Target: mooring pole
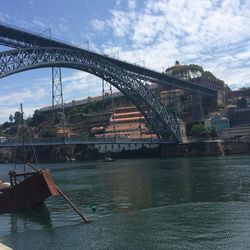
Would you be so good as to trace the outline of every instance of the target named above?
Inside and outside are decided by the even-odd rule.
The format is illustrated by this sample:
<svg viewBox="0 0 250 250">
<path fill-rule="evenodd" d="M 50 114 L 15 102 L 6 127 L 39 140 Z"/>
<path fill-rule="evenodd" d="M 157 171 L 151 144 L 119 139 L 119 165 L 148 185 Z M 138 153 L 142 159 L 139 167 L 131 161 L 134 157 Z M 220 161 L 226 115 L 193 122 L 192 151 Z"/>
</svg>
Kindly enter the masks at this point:
<svg viewBox="0 0 250 250">
<path fill-rule="evenodd" d="M 85 223 L 89 223 L 92 221 L 90 221 L 86 218 L 84 216 L 78 209 L 68 198 L 57 186 L 56 187 L 58 191 L 69 204 L 79 215 L 84 221 Z"/>
</svg>

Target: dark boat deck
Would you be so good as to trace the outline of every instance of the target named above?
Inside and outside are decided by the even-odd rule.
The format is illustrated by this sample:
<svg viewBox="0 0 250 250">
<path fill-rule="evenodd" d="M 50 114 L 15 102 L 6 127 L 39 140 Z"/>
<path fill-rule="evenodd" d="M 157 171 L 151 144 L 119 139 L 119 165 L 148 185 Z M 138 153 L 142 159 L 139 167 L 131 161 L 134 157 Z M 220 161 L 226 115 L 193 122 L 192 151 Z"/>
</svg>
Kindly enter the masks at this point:
<svg viewBox="0 0 250 250">
<path fill-rule="evenodd" d="M 0 214 L 17 211 L 17 210 L 31 206 L 37 204 L 44 202 L 48 197 L 55 195 L 59 195 L 55 185 L 51 176 L 48 170 L 42 170 L 37 172 L 29 173 L 30 175 L 24 179 L 24 180 L 10 188 L 4 189 L 0 195 Z M 17 176 L 22 176 L 22 174 L 17 174 Z"/>
</svg>

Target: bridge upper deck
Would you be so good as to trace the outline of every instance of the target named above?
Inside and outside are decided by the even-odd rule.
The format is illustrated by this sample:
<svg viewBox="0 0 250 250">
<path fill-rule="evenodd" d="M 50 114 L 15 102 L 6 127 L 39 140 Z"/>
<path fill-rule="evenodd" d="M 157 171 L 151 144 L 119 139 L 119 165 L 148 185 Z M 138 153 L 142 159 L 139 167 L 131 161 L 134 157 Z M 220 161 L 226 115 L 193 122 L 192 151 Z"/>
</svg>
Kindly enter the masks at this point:
<svg viewBox="0 0 250 250">
<path fill-rule="evenodd" d="M 221 86 L 215 85 L 200 84 L 194 82 L 173 77 L 166 74 L 158 72 L 154 70 L 131 63 L 114 58 L 107 55 L 81 48 L 71 44 L 37 34 L 14 27 L 10 26 L 6 26 L 5 24 L 0 24 L 0 44 L 6 46 L 15 48 L 36 47 L 57 47 L 70 49 L 77 50 L 97 56 L 102 58 L 136 75 L 151 81 L 166 85 L 175 87 L 185 89 L 192 92 L 199 92 L 199 93 L 211 96 L 216 96 L 218 91 L 221 90 Z"/>
</svg>

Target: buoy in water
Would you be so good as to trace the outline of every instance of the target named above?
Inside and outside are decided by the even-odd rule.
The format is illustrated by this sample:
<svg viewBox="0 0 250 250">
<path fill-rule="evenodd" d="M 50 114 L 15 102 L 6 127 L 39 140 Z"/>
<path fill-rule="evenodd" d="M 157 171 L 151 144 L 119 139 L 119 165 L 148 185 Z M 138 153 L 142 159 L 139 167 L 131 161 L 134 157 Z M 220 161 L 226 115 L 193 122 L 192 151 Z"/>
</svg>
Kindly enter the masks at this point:
<svg viewBox="0 0 250 250">
<path fill-rule="evenodd" d="M 96 206 L 94 204 L 91 208 L 93 213 L 96 212 Z"/>
</svg>

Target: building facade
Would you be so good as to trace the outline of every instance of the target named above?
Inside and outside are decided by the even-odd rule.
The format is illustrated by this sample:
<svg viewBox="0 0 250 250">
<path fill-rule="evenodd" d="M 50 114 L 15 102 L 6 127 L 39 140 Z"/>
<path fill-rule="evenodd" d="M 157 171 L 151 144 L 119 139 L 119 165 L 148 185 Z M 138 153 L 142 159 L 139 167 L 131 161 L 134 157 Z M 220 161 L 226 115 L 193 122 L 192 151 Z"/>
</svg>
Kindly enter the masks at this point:
<svg viewBox="0 0 250 250">
<path fill-rule="evenodd" d="M 222 130 L 221 137 L 226 140 L 237 140 L 246 141 L 250 142 L 250 124 L 247 125 L 234 127 Z"/>
<path fill-rule="evenodd" d="M 226 129 L 230 128 L 230 126 L 229 119 L 225 117 L 222 117 L 221 114 L 217 113 L 213 113 L 209 118 L 205 120 L 205 127 L 208 128 L 214 127 L 216 131 L 216 132 L 220 134 L 224 129 Z"/>
<path fill-rule="evenodd" d="M 91 133 L 96 137 L 115 137 L 119 138 L 140 139 L 144 139 L 157 138 L 156 134 L 150 132 L 149 128 L 146 125 L 145 121 L 145 117 L 139 112 L 135 106 L 125 107 L 117 108 L 112 116 L 111 115 L 109 124 L 105 127 L 96 128 L 92 128 Z"/>
</svg>

